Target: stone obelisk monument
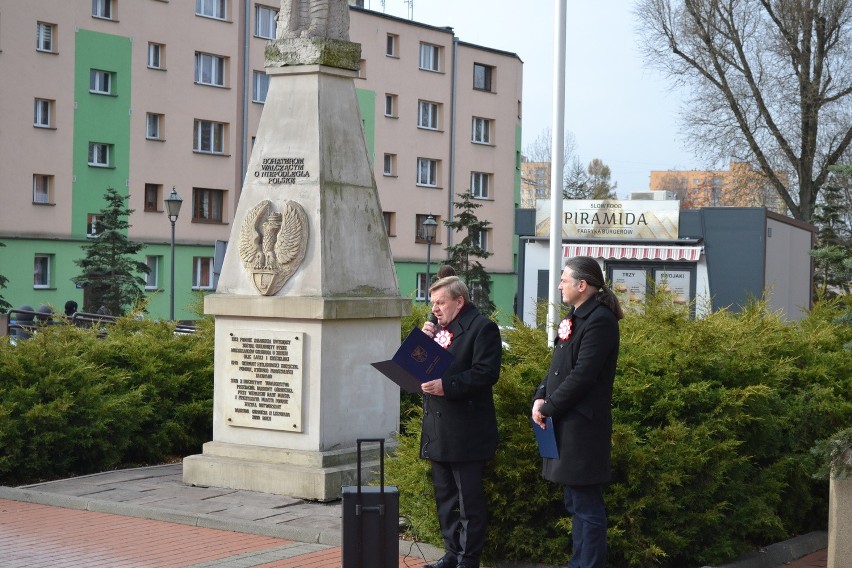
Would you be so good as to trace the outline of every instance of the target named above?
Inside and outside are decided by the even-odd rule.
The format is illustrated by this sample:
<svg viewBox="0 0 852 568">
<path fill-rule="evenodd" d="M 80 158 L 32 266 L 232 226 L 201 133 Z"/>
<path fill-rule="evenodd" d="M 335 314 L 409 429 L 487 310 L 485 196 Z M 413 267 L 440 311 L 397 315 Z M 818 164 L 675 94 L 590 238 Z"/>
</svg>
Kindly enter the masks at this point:
<svg viewBox="0 0 852 568">
<path fill-rule="evenodd" d="M 399 424 L 399 388 L 381 376 L 369 363 L 389 358 L 400 343 L 400 318 L 410 310 L 410 301 L 400 295 L 352 82 L 359 65 L 360 45 L 349 41 L 349 11 L 346 0 L 282 0 L 276 39 L 266 48 L 266 69 L 270 77 L 268 95 L 240 197 L 217 290 L 205 298 L 205 312 L 216 316 L 213 441 L 205 443 L 202 454 L 186 457 L 183 464 L 184 483 L 251 490 L 322 500 L 337 499 L 342 485 L 352 485 L 356 475 L 356 438 L 391 438 Z M 377 454 L 365 447 L 363 476 L 376 467 Z"/>
</svg>

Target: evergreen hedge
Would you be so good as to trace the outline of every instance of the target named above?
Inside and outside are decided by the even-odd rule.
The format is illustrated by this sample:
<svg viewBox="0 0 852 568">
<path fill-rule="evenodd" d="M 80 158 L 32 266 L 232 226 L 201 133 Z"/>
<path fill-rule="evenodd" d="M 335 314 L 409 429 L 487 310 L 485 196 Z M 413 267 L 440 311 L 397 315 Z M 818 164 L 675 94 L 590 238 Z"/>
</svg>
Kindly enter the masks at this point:
<svg viewBox="0 0 852 568">
<path fill-rule="evenodd" d="M 614 394 L 613 481 L 607 491 L 611 567 L 683 567 L 728 562 L 748 551 L 807 531 L 826 528 L 828 483 L 812 478 L 821 465 L 810 451 L 817 441 L 852 423 L 852 355 L 848 349 L 852 328 L 838 321 L 838 303 L 821 303 L 798 323 L 784 322 L 758 301 L 739 314 L 723 310 L 697 320 L 663 298 L 651 298 L 642 314 L 631 314 L 621 322 L 621 347 Z M 502 332 L 510 347 L 505 353 L 502 372 L 494 392 L 502 443 L 486 477 L 491 517 L 486 554 L 489 559 L 565 564 L 570 550 L 570 523 L 561 504 L 561 487 L 540 479 L 540 460 L 528 420 L 532 392 L 545 374 L 550 358 L 545 332 L 516 322 L 515 329 Z M 396 455 L 386 466 L 387 482 L 399 486 L 402 513 L 410 519 L 414 537 L 441 546 L 427 462 L 418 457 L 420 411 L 412 406 L 405 420 Z"/>
<path fill-rule="evenodd" d="M 83 329 L 64 323 L 40 327 L 31 338 L 13 344 L 3 337 L 0 343 L 0 484 L 32 483 L 39 480 L 104 471 L 120 466 L 158 463 L 200 451 L 201 445 L 212 437 L 213 337 L 212 320 L 203 320 L 195 335 L 176 335 L 172 323 L 121 318 L 107 329 Z"/>
<path fill-rule="evenodd" d="M 663 299 L 651 298 L 642 315 L 631 314 L 621 322 L 622 342 L 614 395 L 613 482 L 607 491 L 611 567 L 679 567 L 728 562 L 746 551 L 811 530 L 825 528 L 827 517 L 827 482 L 812 477 L 823 465 L 811 447 L 852 424 L 852 327 L 836 302 L 821 303 L 801 321 L 787 324 L 758 302 L 738 314 L 722 310 L 697 321 Z M 0 484 L 16 484 L 162 461 L 198 452 L 211 437 L 213 366 L 213 320 L 203 320 L 196 335 L 178 336 L 169 323 L 122 318 L 106 334 L 62 324 L 43 327 L 31 338 L 16 344 L 0 339 Z M 492 559 L 564 564 L 570 549 L 570 520 L 564 517 L 560 487 L 540 480 L 540 461 L 528 419 L 531 395 L 546 371 L 550 357 L 544 331 L 517 324 L 502 334 L 508 345 L 495 395 L 501 439 L 497 457 L 490 462 L 486 482 L 492 516 L 486 553 Z M 387 464 L 387 483 L 399 486 L 402 512 L 412 521 L 412 531 L 420 539 L 440 545 L 427 461 L 419 459 L 420 405 L 418 396 L 402 398 L 402 426 L 397 453 Z M 403 320 L 403 333 L 422 324 L 428 312 L 424 307 Z"/>
</svg>

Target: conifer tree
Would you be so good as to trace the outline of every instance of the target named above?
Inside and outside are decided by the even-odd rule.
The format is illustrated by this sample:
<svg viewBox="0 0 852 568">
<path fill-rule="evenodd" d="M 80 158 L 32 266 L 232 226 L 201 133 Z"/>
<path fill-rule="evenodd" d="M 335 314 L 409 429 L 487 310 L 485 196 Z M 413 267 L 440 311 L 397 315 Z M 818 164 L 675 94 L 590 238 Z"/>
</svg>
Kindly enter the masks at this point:
<svg viewBox="0 0 852 568">
<path fill-rule="evenodd" d="M 95 312 L 104 307 L 113 315 L 120 315 L 125 313 L 126 308 L 134 305 L 144 294 L 145 279 L 141 275 L 145 275 L 150 271 L 147 265 L 134 259 L 134 255 L 144 248 L 145 244 L 129 241 L 127 233 L 130 226 L 128 219 L 134 210 L 127 208 L 126 201 L 129 196 L 122 196 L 113 188 L 108 188 L 105 195 L 106 205 L 98 214 L 98 218 L 95 237 L 84 245 L 85 257 L 74 262 L 83 270 L 80 275 L 72 279 L 75 283 L 82 285 L 86 291 L 84 311 Z"/>
<path fill-rule="evenodd" d="M 454 206 L 458 212 L 452 221 L 444 221 L 444 225 L 465 236 L 456 244 L 446 248 L 450 256 L 448 262 L 455 270 L 457 275 L 467 284 L 470 291 L 472 303 L 484 314 L 489 314 L 494 311 L 495 305 L 491 298 L 491 278 L 477 258 L 485 259 L 493 254 L 482 248 L 482 242 L 481 237 L 491 223 L 485 220 L 479 220 L 474 211 L 482 205 L 474 201 L 472 195 L 469 191 L 458 196 L 462 200 L 454 202 Z"/>
<path fill-rule="evenodd" d="M 852 288 L 852 222 L 852 213 L 850 209 L 852 193 L 852 166 L 832 166 L 832 175 L 827 185 L 822 188 L 820 203 L 817 204 L 812 220 L 818 227 L 816 247 L 810 252 L 815 259 L 815 291 L 829 297 L 841 294 L 848 294 Z"/>
</svg>

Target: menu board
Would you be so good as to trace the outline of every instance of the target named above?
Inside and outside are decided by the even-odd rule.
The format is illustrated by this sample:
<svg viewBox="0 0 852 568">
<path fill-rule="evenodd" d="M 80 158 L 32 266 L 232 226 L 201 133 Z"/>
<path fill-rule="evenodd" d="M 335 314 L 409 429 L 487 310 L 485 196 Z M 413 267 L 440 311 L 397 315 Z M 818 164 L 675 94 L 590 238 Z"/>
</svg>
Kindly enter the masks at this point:
<svg viewBox="0 0 852 568">
<path fill-rule="evenodd" d="M 658 291 L 671 293 L 673 303 L 680 305 L 688 305 L 690 301 L 691 273 L 687 270 L 658 270 L 655 275 L 655 284 Z"/>
<path fill-rule="evenodd" d="M 612 269 L 612 288 L 623 307 L 631 306 L 641 306 L 644 302 L 647 293 L 648 275 L 647 270 L 639 268 L 632 268 L 628 269 Z"/>
</svg>

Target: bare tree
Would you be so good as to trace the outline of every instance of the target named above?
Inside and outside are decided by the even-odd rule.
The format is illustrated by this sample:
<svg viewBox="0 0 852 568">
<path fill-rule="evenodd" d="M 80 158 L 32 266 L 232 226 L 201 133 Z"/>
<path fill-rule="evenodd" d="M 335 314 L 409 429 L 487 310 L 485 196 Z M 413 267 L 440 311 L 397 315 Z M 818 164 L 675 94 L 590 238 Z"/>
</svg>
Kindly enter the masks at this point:
<svg viewBox="0 0 852 568">
<path fill-rule="evenodd" d="M 635 11 L 640 23 L 646 60 L 663 71 L 677 84 L 691 87 L 691 98 L 684 116 L 688 139 L 697 152 L 717 161 L 731 159 L 756 164 L 796 219 L 810 221 L 820 188 L 828 176 L 828 166 L 846 161 L 852 136 L 852 0 L 637 0 Z M 783 173 L 788 176 L 789 186 L 784 183 Z"/>
<path fill-rule="evenodd" d="M 552 140 L 552 132 L 550 128 L 545 128 L 535 140 L 524 149 L 523 157 L 523 161 L 528 162 L 551 162 Z M 573 135 L 570 131 L 566 131 L 564 139 L 564 162 L 566 169 L 571 161 L 576 149 L 575 139 Z"/>
<path fill-rule="evenodd" d="M 550 128 L 545 128 L 531 144 L 524 148 L 523 159 L 525 163 L 535 162 L 542 163 L 552 163 L 552 133 Z M 570 168 L 576 159 L 574 156 L 576 146 L 573 134 L 570 131 L 565 134 L 563 145 L 563 192 L 570 175 Z M 528 179 L 524 178 L 522 181 L 532 187 L 538 186 L 541 180 Z M 550 179 L 546 180 L 547 186 L 547 194 L 549 197 L 549 191 Z"/>
<path fill-rule="evenodd" d="M 611 182 L 611 168 L 597 158 L 593 159 L 586 168 L 581 163 L 579 157 L 575 155 L 575 140 L 571 133 L 567 131 L 564 142 L 562 186 L 563 199 L 614 199 L 616 195 L 617 182 Z M 524 150 L 523 161 L 527 163 L 551 162 L 552 140 L 551 130 L 547 128 Z M 539 180 L 523 178 L 522 181 L 530 186 L 538 185 Z"/>
</svg>

